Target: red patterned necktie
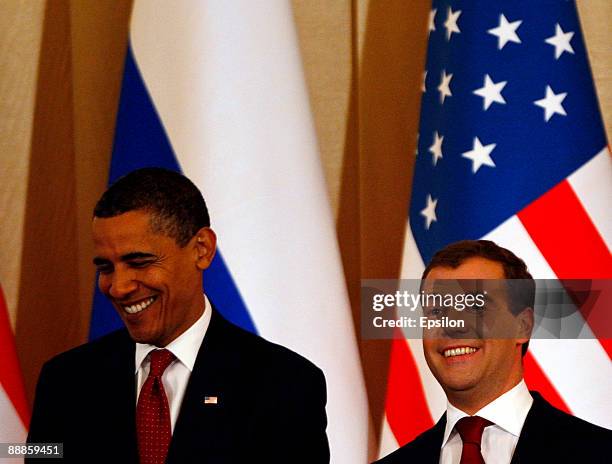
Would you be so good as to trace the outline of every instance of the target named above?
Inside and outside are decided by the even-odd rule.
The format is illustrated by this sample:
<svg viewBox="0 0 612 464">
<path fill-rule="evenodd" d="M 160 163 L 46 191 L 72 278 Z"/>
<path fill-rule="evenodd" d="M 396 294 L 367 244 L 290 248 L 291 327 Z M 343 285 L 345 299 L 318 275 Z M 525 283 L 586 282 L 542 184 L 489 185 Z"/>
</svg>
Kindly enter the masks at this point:
<svg viewBox="0 0 612 464">
<path fill-rule="evenodd" d="M 174 361 L 175 357 L 170 351 L 163 349 L 151 351 L 150 360 L 150 369 L 149 374 L 140 392 L 136 410 L 136 421 L 140 464 L 163 464 L 166 459 L 171 438 L 171 423 L 169 405 L 161 377 L 166 368 Z"/>
<path fill-rule="evenodd" d="M 493 423 L 478 416 L 472 416 L 460 419 L 455 426 L 455 428 L 461 437 L 463 445 L 460 464 L 485 464 L 481 451 L 481 441 L 484 429 Z"/>
</svg>

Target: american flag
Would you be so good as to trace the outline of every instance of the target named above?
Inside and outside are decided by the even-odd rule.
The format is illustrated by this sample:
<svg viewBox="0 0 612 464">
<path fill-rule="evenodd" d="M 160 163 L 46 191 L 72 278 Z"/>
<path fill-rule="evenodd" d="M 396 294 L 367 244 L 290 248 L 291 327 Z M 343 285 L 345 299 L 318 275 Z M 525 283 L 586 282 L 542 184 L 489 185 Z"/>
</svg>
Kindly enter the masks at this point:
<svg viewBox="0 0 612 464">
<path fill-rule="evenodd" d="M 429 19 L 429 41 L 426 68 L 423 75 L 421 116 L 415 170 L 402 267 L 402 278 L 418 278 L 435 251 L 456 240 L 488 238 L 510 249 L 525 260 L 535 278 L 612 278 L 612 208 L 612 166 L 574 1 L 557 0 L 543 1 L 433 1 Z M 525 364 L 527 386 L 543 393 L 555 406 L 605 427 L 612 428 L 612 373 L 610 340 L 532 340 Z M 446 399 L 424 362 L 420 340 L 394 340 L 380 456 L 407 442 L 433 424 L 445 410 Z"/>
</svg>

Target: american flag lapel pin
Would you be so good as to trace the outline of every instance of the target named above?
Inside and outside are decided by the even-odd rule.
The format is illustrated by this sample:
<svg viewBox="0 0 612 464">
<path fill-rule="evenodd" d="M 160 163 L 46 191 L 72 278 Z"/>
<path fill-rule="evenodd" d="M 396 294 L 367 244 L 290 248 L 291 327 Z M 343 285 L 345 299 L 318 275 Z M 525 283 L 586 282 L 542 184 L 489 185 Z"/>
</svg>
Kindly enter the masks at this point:
<svg viewBox="0 0 612 464">
<path fill-rule="evenodd" d="M 203 400 L 203 404 L 206 405 L 210 405 L 214 404 L 214 405 L 218 404 L 218 397 L 216 396 L 205 396 Z"/>
</svg>

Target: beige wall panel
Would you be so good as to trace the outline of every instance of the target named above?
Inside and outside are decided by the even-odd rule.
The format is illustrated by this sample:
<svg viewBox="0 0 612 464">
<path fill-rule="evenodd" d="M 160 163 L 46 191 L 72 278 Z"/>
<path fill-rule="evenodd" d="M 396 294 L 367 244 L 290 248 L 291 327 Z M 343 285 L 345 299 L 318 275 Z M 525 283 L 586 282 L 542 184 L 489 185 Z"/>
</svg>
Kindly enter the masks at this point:
<svg viewBox="0 0 612 464">
<path fill-rule="evenodd" d="M 399 0 L 369 1 L 364 11 L 364 3 L 359 1 L 358 24 L 362 25 L 361 50 L 359 62 L 358 93 L 358 108 L 361 232 L 361 278 L 398 278 L 406 220 L 407 209 L 413 169 L 421 94 L 420 87 L 426 47 L 426 28 L 430 2 L 425 0 L 409 2 Z M 368 387 L 371 412 L 378 437 L 384 410 L 389 343 L 380 341 L 363 341 L 362 346 L 367 355 L 363 358 L 366 382 Z"/>
<path fill-rule="evenodd" d="M 38 61 L 44 9 L 44 2 L 22 1 L 0 1 L 0 111 L 2 115 L 0 121 L 0 281 L 3 288 L 9 310 L 9 315 L 14 329 L 16 320 L 23 231 L 27 181 L 28 174 Z"/>
<path fill-rule="evenodd" d="M 53 355 L 87 341 L 94 277 L 91 261 L 92 253 L 90 227 L 92 206 L 106 185 L 126 45 L 130 2 L 96 2 L 53 0 L 46 3 L 33 127 L 24 232 L 23 253 L 19 295 L 17 339 L 28 396 L 31 401 L 35 384 L 41 364 Z"/>
<path fill-rule="evenodd" d="M 344 271 L 352 309 L 356 333 L 359 333 L 360 234 L 359 229 L 359 161 L 357 125 L 357 91 L 354 16 L 354 2 L 347 0 L 292 0 L 299 37 L 302 57 L 317 134 L 331 205 L 335 216 Z M 374 429 L 370 426 L 369 445 L 371 459 L 377 447 L 377 436 Z M 361 345 L 360 352 L 362 358 L 370 353 Z"/>
<path fill-rule="evenodd" d="M 127 44 L 129 20 L 132 2 L 128 0 L 101 1 L 95 2 L 79 0 L 71 2 L 72 77 L 73 85 L 74 119 L 75 180 L 77 237 L 78 281 L 79 296 L 78 305 L 74 305 L 74 317 L 79 317 L 83 322 L 84 327 L 89 327 L 95 272 L 92 264 L 93 248 L 90 229 L 93 206 L 106 187 L 113 143 L 115 123 Z M 82 332 L 80 342 L 86 341 L 87 332 Z"/>
<path fill-rule="evenodd" d="M 587 47 L 600 105 L 608 137 L 608 144 L 612 133 L 612 40 L 610 36 L 610 24 L 612 20 L 612 0 L 579 0 L 577 4 L 583 31 Z"/>
<path fill-rule="evenodd" d="M 337 215 L 342 171 L 342 161 L 347 128 L 352 59 L 352 13 L 350 0 L 293 0 L 292 4 L 299 37 L 301 53 L 309 92 L 311 107 L 314 117 L 322 162 L 325 172 L 330 200 L 334 214 Z"/>
<path fill-rule="evenodd" d="M 354 25 L 356 33 L 355 41 L 356 53 L 358 57 L 363 57 L 363 46 L 365 41 L 368 18 L 368 9 L 371 1 L 377 1 L 382 2 L 387 0 L 353 0 L 355 8 Z"/>
<path fill-rule="evenodd" d="M 20 282 L 16 340 L 24 374 L 27 394 L 31 402 L 37 374 L 42 363 L 52 355 L 70 348 L 86 329 L 80 318 L 74 316 L 78 304 L 78 284 L 76 242 L 74 153 L 73 149 L 71 67 L 68 1 L 54 0 L 46 3 L 38 76 L 28 183 Z"/>
</svg>

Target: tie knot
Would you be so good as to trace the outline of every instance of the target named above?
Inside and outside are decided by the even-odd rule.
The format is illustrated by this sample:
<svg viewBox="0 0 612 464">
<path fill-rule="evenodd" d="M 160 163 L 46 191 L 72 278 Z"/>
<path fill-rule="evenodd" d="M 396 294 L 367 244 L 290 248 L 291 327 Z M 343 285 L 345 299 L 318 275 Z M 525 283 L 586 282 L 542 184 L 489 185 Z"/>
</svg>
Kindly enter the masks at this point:
<svg viewBox="0 0 612 464">
<path fill-rule="evenodd" d="M 459 420 L 455 426 L 455 428 L 461 437 L 463 443 L 470 443 L 478 445 L 480 447 L 482 435 L 485 428 L 490 425 L 494 425 L 490 421 L 478 416 L 468 416 Z"/>
<path fill-rule="evenodd" d="M 168 366 L 174 361 L 175 357 L 171 352 L 165 349 L 159 349 L 151 352 L 150 359 L 150 369 L 149 376 L 157 377 L 161 376 Z"/>
</svg>

